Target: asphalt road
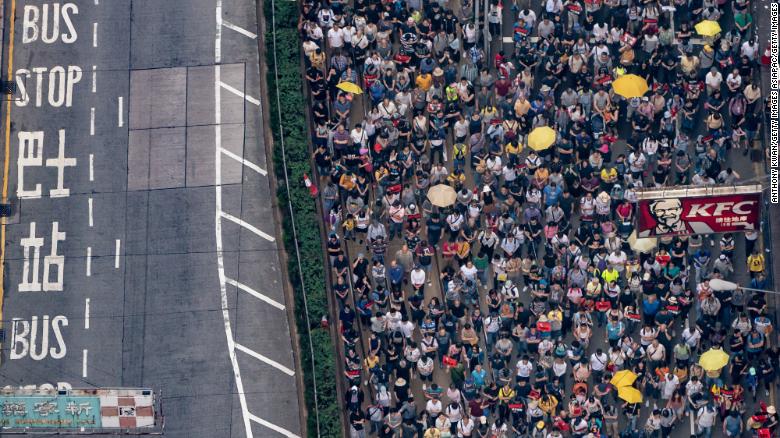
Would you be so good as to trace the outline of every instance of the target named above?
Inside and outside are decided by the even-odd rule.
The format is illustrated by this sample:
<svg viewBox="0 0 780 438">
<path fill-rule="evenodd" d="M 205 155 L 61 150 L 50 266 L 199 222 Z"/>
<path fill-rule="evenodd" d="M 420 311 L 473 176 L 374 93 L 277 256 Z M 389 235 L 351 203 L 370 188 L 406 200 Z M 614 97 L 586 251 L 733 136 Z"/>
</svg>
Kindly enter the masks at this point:
<svg viewBox="0 0 780 438">
<path fill-rule="evenodd" d="M 11 0 L 5 0 L 6 20 L 3 62 L 11 60 L 19 88 L 11 107 L 9 196 L 15 211 L 6 229 L 3 321 L 6 335 L 0 369 L 0 387 L 64 382 L 74 387 L 146 387 L 161 392 L 166 435 L 177 437 L 298 436 L 301 432 L 294 363 L 277 244 L 263 135 L 255 0 L 186 0 L 80 1 L 58 4 L 17 0 L 12 55 L 9 59 Z"/>
</svg>

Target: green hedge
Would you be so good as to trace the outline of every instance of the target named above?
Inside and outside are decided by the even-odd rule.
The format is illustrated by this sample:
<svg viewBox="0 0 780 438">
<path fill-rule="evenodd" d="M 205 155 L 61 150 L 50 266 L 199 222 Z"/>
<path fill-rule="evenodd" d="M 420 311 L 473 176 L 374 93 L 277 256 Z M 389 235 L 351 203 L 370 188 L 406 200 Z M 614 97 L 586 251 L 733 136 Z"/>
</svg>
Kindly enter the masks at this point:
<svg viewBox="0 0 780 438">
<path fill-rule="evenodd" d="M 307 294 L 310 321 L 316 326 L 322 316 L 328 314 L 327 292 L 318 218 L 315 202 L 302 182 L 304 173 L 313 174 L 310 164 L 309 139 L 305 111 L 308 106 L 303 93 L 303 78 L 300 61 L 300 42 L 297 26 L 299 11 L 297 2 L 281 0 L 275 2 L 276 33 L 276 48 L 279 79 L 275 77 L 274 52 L 270 1 L 265 1 L 266 33 L 267 90 L 269 94 L 271 126 L 275 143 L 273 158 L 278 183 L 277 198 L 282 210 L 284 242 L 289 257 L 287 269 L 295 294 L 295 303 L 306 403 L 308 408 L 307 427 L 309 438 L 318 436 L 314 406 L 312 365 L 309 350 L 309 333 L 304 313 L 303 290 L 298 271 L 291 221 L 287 209 L 288 195 L 284 182 L 284 171 L 278 119 L 280 112 L 284 131 L 288 173 L 293 212 L 296 221 L 305 289 Z M 328 438 L 341 437 L 341 411 L 337 393 L 336 370 L 334 359 L 335 349 L 328 330 L 315 327 L 310 333 L 314 352 L 314 371 L 316 375 L 321 436 Z M 277 105 L 275 91 L 278 84 L 281 104 Z"/>
</svg>

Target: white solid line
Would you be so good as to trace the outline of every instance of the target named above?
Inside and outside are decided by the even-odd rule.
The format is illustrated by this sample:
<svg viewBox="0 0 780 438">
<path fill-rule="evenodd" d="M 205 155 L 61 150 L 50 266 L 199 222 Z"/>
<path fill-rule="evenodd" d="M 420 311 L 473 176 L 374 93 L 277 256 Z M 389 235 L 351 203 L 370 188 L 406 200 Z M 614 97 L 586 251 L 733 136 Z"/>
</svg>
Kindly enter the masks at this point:
<svg viewBox="0 0 780 438">
<path fill-rule="evenodd" d="M 93 106 L 90 110 L 90 136 L 94 136 L 95 132 L 95 109 Z"/>
<path fill-rule="evenodd" d="M 247 30 L 228 22 L 224 20 L 222 20 L 222 25 L 226 27 L 244 35 L 252 39 L 256 39 L 257 35 Z"/>
<path fill-rule="evenodd" d="M 285 436 L 289 438 L 300 438 L 299 436 L 293 433 L 274 424 L 260 418 L 252 414 L 247 412 L 247 414 L 251 419 L 251 420 L 256 422 Z"/>
<path fill-rule="evenodd" d="M 235 348 L 267 364 L 272 366 L 290 376 L 294 376 L 295 372 L 291 369 L 273 360 L 235 342 Z"/>
<path fill-rule="evenodd" d="M 88 354 L 88 350 L 84 348 L 83 353 L 82 373 L 82 377 L 85 378 L 87 377 L 87 368 Z"/>
<path fill-rule="evenodd" d="M 98 23 L 93 23 L 93 47 L 98 47 L 97 38 Z"/>
<path fill-rule="evenodd" d="M 93 198 L 89 197 L 88 200 L 88 209 L 89 223 L 89 227 L 93 227 L 94 223 L 93 222 Z"/>
<path fill-rule="evenodd" d="M 120 264 L 120 253 L 121 241 L 120 239 L 116 239 L 115 252 L 115 269 L 118 269 Z"/>
<path fill-rule="evenodd" d="M 93 168 L 94 156 L 93 154 L 89 154 L 89 181 L 94 181 L 94 173 Z"/>
<path fill-rule="evenodd" d="M 92 90 L 91 88 L 92 93 L 95 93 L 96 91 L 96 67 L 94 64 L 92 67 Z"/>
<path fill-rule="evenodd" d="M 216 24 L 215 47 L 215 64 L 221 64 L 221 47 L 222 25 L 222 0 L 217 0 L 216 5 Z M 248 422 L 245 418 L 245 423 L 247 431 L 251 434 L 251 430 Z M 218 76 L 215 76 L 216 81 L 215 85 L 219 83 Z M 216 101 L 219 103 L 219 100 Z"/>
<path fill-rule="evenodd" d="M 89 277 L 91 276 L 91 255 L 92 251 L 91 247 L 87 247 L 86 268 L 86 276 Z"/>
<path fill-rule="evenodd" d="M 228 150 L 223 148 L 221 150 L 224 154 L 248 167 L 264 176 L 267 176 L 267 171 L 252 162 L 247 160 Z"/>
<path fill-rule="evenodd" d="M 223 82 L 220 82 L 220 85 L 228 91 L 240 97 L 245 99 L 251 103 L 258 106 L 260 105 L 260 101 L 258 99 L 246 94 L 231 86 Z"/>
<path fill-rule="evenodd" d="M 123 97 L 119 95 L 118 100 L 118 125 L 119 127 L 123 127 L 124 123 L 123 116 Z"/>
<path fill-rule="evenodd" d="M 274 237 L 262 231 L 250 224 L 238 218 L 223 211 L 221 213 L 222 217 L 223 217 L 241 226 L 246 228 L 261 237 L 271 242 L 275 241 Z"/>
<path fill-rule="evenodd" d="M 89 329 L 90 323 L 89 324 L 90 310 L 90 298 L 86 298 L 85 301 L 85 315 L 84 320 L 85 318 L 84 327 L 85 329 Z"/>
<path fill-rule="evenodd" d="M 225 278 L 226 283 L 234 286 L 246 292 L 267 303 L 275 307 L 280 310 L 284 310 L 285 306 L 273 299 L 268 297 L 253 289 L 244 284 L 230 278 Z"/>
<path fill-rule="evenodd" d="M 221 307 L 229 356 L 234 375 L 234 379 L 242 413 L 246 438 L 254 437 L 240 370 L 236 354 L 230 319 L 230 309 L 227 296 L 226 281 L 224 266 L 221 220 L 222 209 L 221 176 L 221 93 L 220 81 L 221 75 L 221 46 L 222 24 L 222 0 L 216 0 L 215 15 L 216 30 L 215 35 L 214 69 L 215 121 L 215 235 L 217 266 L 220 288 Z"/>
</svg>

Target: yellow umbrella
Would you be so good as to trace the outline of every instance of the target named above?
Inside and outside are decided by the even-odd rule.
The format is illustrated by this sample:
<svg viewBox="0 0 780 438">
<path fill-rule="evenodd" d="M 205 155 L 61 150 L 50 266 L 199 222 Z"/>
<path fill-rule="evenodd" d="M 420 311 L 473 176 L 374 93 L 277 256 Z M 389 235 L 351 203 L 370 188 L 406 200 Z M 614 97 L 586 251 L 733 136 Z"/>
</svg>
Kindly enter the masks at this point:
<svg viewBox="0 0 780 438">
<path fill-rule="evenodd" d="M 433 205 L 440 207 L 447 207 L 455 203 L 456 197 L 457 195 L 454 189 L 450 186 L 443 184 L 439 184 L 430 188 L 427 194 L 427 196 Z"/>
<path fill-rule="evenodd" d="M 636 230 L 630 234 L 628 241 L 629 245 L 634 251 L 639 252 L 648 253 L 657 246 L 657 238 L 637 238 Z"/>
<path fill-rule="evenodd" d="M 616 372 L 610 381 L 611 384 L 618 388 L 632 385 L 637 378 L 636 374 L 629 370 L 622 370 L 617 372 Z"/>
<path fill-rule="evenodd" d="M 642 394 L 639 390 L 633 387 L 629 386 L 626 386 L 618 388 L 618 396 L 625 401 L 632 404 L 641 403 L 643 399 Z"/>
<path fill-rule="evenodd" d="M 541 151 L 547 149 L 555 143 L 557 135 L 556 131 L 551 128 L 546 126 L 542 126 L 534 129 L 528 136 L 528 146 L 535 151 Z"/>
<path fill-rule="evenodd" d="M 649 87 L 645 79 L 639 76 L 632 74 L 623 74 L 612 83 L 613 89 L 616 93 L 626 98 L 634 98 L 643 96 L 649 89 Z"/>
<path fill-rule="evenodd" d="M 729 361 L 729 355 L 721 349 L 711 349 L 706 352 L 702 354 L 699 360 L 699 364 L 707 371 L 716 371 L 721 369 L 727 365 Z"/>
<path fill-rule="evenodd" d="M 336 87 L 346 92 L 354 94 L 361 94 L 364 92 L 363 91 L 360 86 L 351 82 L 346 81 L 338 83 Z"/>
<path fill-rule="evenodd" d="M 716 35 L 721 32 L 721 28 L 718 22 L 711 20 L 703 20 L 695 25 L 695 29 L 698 34 L 702 36 L 711 37 Z"/>
</svg>

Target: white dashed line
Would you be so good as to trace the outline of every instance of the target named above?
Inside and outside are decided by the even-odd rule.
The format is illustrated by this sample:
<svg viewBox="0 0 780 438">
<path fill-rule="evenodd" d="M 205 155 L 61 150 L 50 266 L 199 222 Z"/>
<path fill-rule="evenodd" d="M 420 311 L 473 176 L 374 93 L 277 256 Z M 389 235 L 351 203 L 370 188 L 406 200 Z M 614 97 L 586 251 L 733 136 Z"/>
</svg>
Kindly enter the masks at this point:
<svg viewBox="0 0 780 438">
<path fill-rule="evenodd" d="M 93 168 L 94 156 L 93 154 L 89 154 L 89 181 L 94 181 L 94 170 Z"/>
<path fill-rule="evenodd" d="M 92 87 L 91 92 L 94 93 L 96 92 L 96 67 L 94 64 L 92 67 Z"/>
<path fill-rule="evenodd" d="M 85 310 L 84 325 L 84 329 L 89 329 L 90 327 L 90 298 L 86 298 L 85 301 Z"/>
<path fill-rule="evenodd" d="M 86 266 L 86 276 L 89 277 L 91 276 L 91 263 L 92 251 L 91 247 L 87 247 Z"/>
<path fill-rule="evenodd" d="M 250 413 L 246 413 L 251 419 L 251 420 L 256 422 L 285 436 L 289 438 L 300 438 L 299 436 L 287 430 L 267 421 L 260 418 Z"/>
<path fill-rule="evenodd" d="M 223 154 L 237 161 L 264 176 L 266 176 L 268 171 L 251 162 L 226 149 L 222 148 L 221 150 Z"/>
<path fill-rule="evenodd" d="M 90 136 L 94 136 L 95 134 L 95 109 L 93 106 L 90 110 Z"/>
<path fill-rule="evenodd" d="M 90 229 L 94 225 L 93 220 L 93 198 L 89 197 L 88 200 L 88 213 L 89 225 Z"/>
<path fill-rule="evenodd" d="M 236 287 L 273 306 L 280 310 L 285 310 L 285 306 L 277 301 L 264 295 L 257 291 L 251 288 L 244 284 L 230 278 L 225 278 L 226 283 Z"/>
<path fill-rule="evenodd" d="M 224 20 L 222 20 L 222 25 L 228 28 L 246 36 L 252 39 L 256 39 L 257 35 L 247 30 L 228 22 Z"/>
<path fill-rule="evenodd" d="M 118 127 L 123 127 L 124 123 L 123 114 L 123 97 L 119 95 L 118 100 Z"/>
<path fill-rule="evenodd" d="M 281 371 L 290 376 L 294 376 L 295 372 L 291 369 L 283 365 L 244 346 L 240 344 L 236 343 L 235 348 L 277 369 Z"/>
<path fill-rule="evenodd" d="M 115 244 L 115 269 L 118 269 L 120 265 L 120 255 L 121 241 L 120 239 L 116 239 Z"/>
<path fill-rule="evenodd" d="M 98 28 L 98 23 L 93 23 L 93 46 L 94 48 L 98 47 L 98 38 L 97 34 Z"/>
<path fill-rule="evenodd" d="M 84 348 L 83 352 L 82 371 L 82 378 L 86 378 L 88 374 L 87 371 L 88 353 L 88 350 Z"/>
<path fill-rule="evenodd" d="M 222 211 L 221 216 L 247 229 L 257 235 L 271 242 L 275 241 L 274 237 L 262 231 L 250 224 L 234 216 Z"/>
<path fill-rule="evenodd" d="M 255 105 L 259 106 L 260 102 L 258 99 L 246 94 L 231 86 L 225 83 L 220 81 L 219 84 L 228 91 L 240 97 L 245 99 L 249 102 Z"/>
</svg>

